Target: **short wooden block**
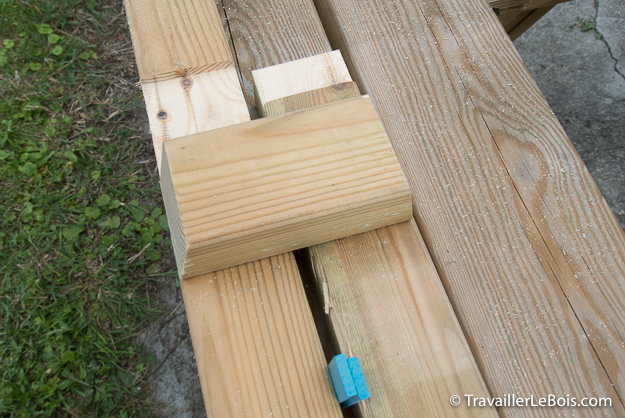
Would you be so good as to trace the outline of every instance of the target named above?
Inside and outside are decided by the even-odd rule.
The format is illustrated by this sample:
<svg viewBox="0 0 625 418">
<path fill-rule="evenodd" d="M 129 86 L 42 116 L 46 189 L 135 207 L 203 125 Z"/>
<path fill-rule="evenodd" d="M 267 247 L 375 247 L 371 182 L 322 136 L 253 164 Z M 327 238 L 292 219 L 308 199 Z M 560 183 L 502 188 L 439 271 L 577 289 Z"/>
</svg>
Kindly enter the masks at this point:
<svg viewBox="0 0 625 418">
<path fill-rule="evenodd" d="M 360 97 L 360 93 L 357 84 L 351 81 L 336 84 L 310 91 L 303 92 L 289 96 L 284 97 L 264 103 L 259 100 L 257 106 L 260 115 L 264 117 L 287 113 L 294 111 L 350 98 Z"/>
<path fill-rule="evenodd" d="M 161 182 L 180 278 L 187 278 L 270 256 L 371 230 L 411 219 L 412 215 L 410 190 L 389 140 L 370 99 L 365 96 L 304 110 L 267 118 L 167 141 L 163 147 Z"/>
<path fill-rule="evenodd" d="M 256 70 L 252 74 L 256 93 L 257 109 L 262 116 L 269 116 L 324 104 L 331 102 L 360 96 L 358 87 L 351 77 L 340 52 L 337 50 Z"/>
</svg>

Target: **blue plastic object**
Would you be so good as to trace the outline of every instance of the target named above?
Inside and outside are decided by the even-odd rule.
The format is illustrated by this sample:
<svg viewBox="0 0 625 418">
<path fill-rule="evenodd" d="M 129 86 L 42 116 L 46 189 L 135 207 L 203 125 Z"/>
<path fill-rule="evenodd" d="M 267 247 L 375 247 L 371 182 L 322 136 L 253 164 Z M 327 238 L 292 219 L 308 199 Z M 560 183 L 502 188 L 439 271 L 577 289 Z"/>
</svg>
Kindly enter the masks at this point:
<svg viewBox="0 0 625 418">
<path fill-rule="evenodd" d="M 343 353 L 334 357 L 328 366 L 330 374 L 340 406 L 344 409 L 370 397 L 370 395 L 359 361 L 357 357 L 347 358 Z"/>
</svg>

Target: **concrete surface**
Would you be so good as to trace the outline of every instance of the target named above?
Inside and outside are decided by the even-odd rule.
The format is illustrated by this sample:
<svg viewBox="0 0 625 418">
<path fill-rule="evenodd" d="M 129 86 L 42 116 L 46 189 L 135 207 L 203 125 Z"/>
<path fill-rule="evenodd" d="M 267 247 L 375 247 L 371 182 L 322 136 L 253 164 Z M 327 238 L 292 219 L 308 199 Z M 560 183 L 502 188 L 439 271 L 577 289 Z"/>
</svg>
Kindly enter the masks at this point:
<svg viewBox="0 0 625 418">
<path fill-rule="evenodd" d="M 625 75 L 625 2 L 621 0 L 576 0 L 556 7 L 515 42 L 522 57 L 622 225 L 625 225 Z M 155 399 L 163 405 L 163 416 L 181 418 L 206 417 L 181 294 L 171 280 L 158 287 L 159 298 L 171 314 L 153 323 L 141 334 L 140 341 L 156 355 L 158 368 L 150 377 Z"/>
<path fill-rule="evenodd" d="M 139 336 L 139 342 L 155 355 L 157 360 L 154 370 L 148 380 L 153 390 L 153 398 L 163 406 L 162 416 L 176 418 L 202 418 L 206 416 L 189 330 L 186 314 L 181 292 L 172 279 L 157 285 L 158 300 L 170 314 L 150 324 Z M 175 263 L 170 264 L 175 268 Z"/>
</svg>

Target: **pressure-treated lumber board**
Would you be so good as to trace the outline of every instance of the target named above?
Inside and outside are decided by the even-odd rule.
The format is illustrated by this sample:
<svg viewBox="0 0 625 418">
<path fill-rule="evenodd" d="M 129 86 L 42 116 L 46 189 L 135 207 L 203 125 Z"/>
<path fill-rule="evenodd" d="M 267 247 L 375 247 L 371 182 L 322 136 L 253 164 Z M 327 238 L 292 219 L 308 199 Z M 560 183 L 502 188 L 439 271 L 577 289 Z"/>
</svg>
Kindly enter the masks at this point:
<svg viewBox="0 0 625 418">
<path fill-rule="evenodd" d="M 266 1 L 223 0 L 224 12 L 227 17 L 232 40 L 236 53 L 246 99 L 251 106 L 255 106 L 255 100 L 252 76 L 252 70 L 259 69 L 324 53 L 330 52 L 331 48 L 313 4 L 312 0 L 288 0 Z"/>
<path fill-rule="evenodd" d="M 300 277 L 292 253 L 288 253 L 190 279 L 181 282 L 208 417 L 233 417 L 246 416 L 257 417 L 280 416 L 315 417 L 341 417 L 340 408 L 334 394 Z"/>
<path fill-rule="evenodd" d="M 233 64 L 232 55 L 223 30 L 217 7 L 213 1 L 191 0 L 124 0 L 125 6 L 139 73 L 142 82 L 150 80 L 159 80 L 194 74 L 218 68 L 224 68 Z"/>
<path fill-rule="evenodd" d="M 232 66 L 227 68 L 145 83 L 142 86 L 159 172 L 161 167 L 162 149 L 162 143 L 167 140 L 224 127 L 251 120 L 239 83 L 236 68 Z"/>
<path fill-rule="evenodd" d="M 623 372 L 625 368 L 624 318 L 625 236 L 594 183 L 495 16 L 484 2 L 469 0 L 402 2 L 389 3 L 378 0 L 320 0 L 317 4 L 321 16 L 342 38 L 332 42 L 346 46 L 342 54 L 348 55 L 373 98 L 412 186 L 416 219 L 492 394 L 596 396 L 611 397 L 614 408 L 574 410 L 587 415 L 623 415 Z M 557 414 L 553 409 L 502 409 L 504 415 Z"/>
<path fill-rule="evenodd" d="M 176 2 L 168 0 L 156 2 L 145 0 L 124 0 L 150 125 L 158 167 L 160 171 L 163 141 L 250 120 L 250 116 L 239 87 L 236 69 L 232 66 L 233 60 L 229 43 L 222 27 L 221 17 L 214 3 L 191 0 Z"/>
<path fill-rule="evenodd" d="M 303 297 L 304 292 L 300 277 L 294 266 L 292 254 L 265 259 L 215 273 L 211 276 L 199 277 L 181 282 L 207 415 L 211 417 L 288 415 L 290 411 L 299 416 L 341 417 L 342 414 L 331 385 L 324 356 L 308 305 Z M 182 82 L 185 76 L 178 76 L 174 89 L 177 93 L 151 97 L 168 111 L 166 130 L 169 134 L 209 128 L 214 121 L 199 117 L 208 108 L 206 101 L 233 110 L 231 103 L 244 101 L 238 80 L 230 76 L 219 79 L 220 70 L 185 75 L 193 80 L 191 92 L 185 91 L 186 113 L 170 106 L 169 99 L 180 94 L 178 85 L 185 87 Z M 241 122 L 240 111 L 219 114 L 220 124 L 226 126 Z M 219 339 L 219 348 L 216 352 L 211 330 L 218 334 L 232 336 Z M 156 95 L 161 85 L 168 83 L 166 79 L 149 84 Z M 204 32 L 221 35 L 217 27 L 212 26 Z M 208 309 L 204 301 L 223 302 Z M 221 81 L 210 88 L 206 82 L 216 78 Z M 223 277 L 219 285 L 211 280 L 216 276 Z M 160 155 L 160 148 L 155 138 L 155 152 Z M 279 346 L 271 346 L 271 341 L 279 341 Z M 248 307 L 254 307 L 256 312 L 248 312 Z M 271 306 L 280 307 L 281 311 L 274 311 Z M 241 337 L 245 340 L 245 346 L 241 346 Z M 233 291 L 225 294 L 224 287 Z M 162 45 L 156 41 L 156 48 Z M 144 46 L 149 51 L 149 43 Z"/>
<path fill-rule="evenodd" d="M 260 392 L 258 396 L 272 400 L 278 396 L 272 393 L 283 391 L 290 396 L 283 395 L 269 405 L 270 412 L 257 408 L 246 416 L 288 416 L 290 411 L 293 416 L 341 417 L 342 414 L 327 373 L 327 367 L 308 305 L 303 298 L 303 286 L 293 262 L 293 254 L 289 253 L 281 256 L 263 260 L 237 267 L 240 271 L 255 271 L 258 265 L 271 267 L 262 269 L 262 278 L 252 290 L 255 294 L 267 294 L 260 303 L 266 316 L 249 322 L 255 337 L 252 341 L 258 349 L 258 355 L 246 357 L 241 354 L 229 360 L 229 353 L 237 349 L 237 343 L 224 347 L 214 356 L 197 356 L 198 369 L 205 379 L 212 379 L 211 368 L 217 364 L 221 370 L 230 371 L 224 377 L 228 382 L 234 378 L 233 370 L 249 366 L 254 370 L 262 370 L 262 376 L 281 376 L 283 381 L 273 386 L 262 384 L 256 379 L 238 380 L 238 386 L 228 386 L 233 392 L 250 393 L 263 389 L 269 393 Z M 285 321 L 274 321 L 271 316 L 270 301 L 280 300 L 287 292 L 272 284 L 278 282 L 278 277 L 283 280 L 285 288 L 298 289 L 290 293 L 298 295 L 298 299 L 294 299 L 288 309 L 304 308 L 307 321 L 297 321 L 298 327 L 283 326 Z M 210 349 L 202 333 L 202 326 L 223 327 L 222 319 L 204 312 L 191 309 L 188 315 L 195 353 L 204 353 Z M 201 282 L 212 279 L 210 275 L 181 281 L 181 287 L 186 301 L 208 298 L 223 294 L 218 287 L 200 288 Z M 316 25 L 304 28 L 297 26 L 283 26 L 282 36 L 288 39 L 295 39 L 302 30 L 314 36 L 316 45 L 313 49 L 318 52 L 331 51 L 317 18 Z M 266 357 L 262 351 L 264 334 L 278 335 L 282 346 L 293 348 L 291 356 L 274 356 L 272 363 L 263 363 Z M 218 391 L 209 392 L 204 383 L 203 392 L 209 418 L 226 416 L 224 411 L 211 406 L 221 402 L 223 394 Z M 274 46 L 273 53 L 266 58 L 264 66 L 299 58 L 297 49 L 282 49 L 279 43 Z M 232 292 L 229 299 L 232 304 L 232 312 L 247 312 L 246 307 L 254 301 L 250 293 Z M 250 90 L 251 84 L 245 76 L 251 76 L 250 63 L 256 60 L 246 60 L 239 54 L 245 84 Z M 235 402 L 228 406 L 233 412 L 230 416 L 244 415 L 241 402 Z M 272 23 L 272 17 L 255 16 L 254 22 L 262 25 Z M 301 13 L 296 7 L 285 11 L 284 15 L 290 15 L 291 11 Z M 253 104 L 253 95 L 248 94 L 248 103 Z M 236 269 L 226 269 L 222 274 L 226 275 Z M 267 42 L 274 39 L 266 36 L 262 39 Z M 296 412 L 292 412 L 294 403 L 298 405 Z M 245 9 L 249 11 L 249 5 L 243 5 Z M 192 302 L 185 302 L 189 307 Z M 286 398 L 288 402 L 280 402 Z"/>
<path fill-rule="evenodd" d="M 412 416 L 435 417 L 468 416 L 498 416 L 494 408 L 468 408 L 464 394 L 472 394 L 477 397 L 489 396 L 463 334 L 414 221 L 410 221 L 363 234 L 311 247 L 310 255 L 318 287 L 326 287 L 330 316 L 342 352 L 349 356 L 358 355 L 371 395 L 371 399 L 361 406 L 362 416 Z M 462 397 L 462 404 L 456 408 L 449 403 L 453 394 Z"/>
<path fill-rule="evenodd" d="M 310 248 L 316 288 L 320 299 L 329 293 L 330 297 L 326 308 L 329 315 L 330 328 L 334 330 L 339 350 L 346 355 L 359 356 L 372 397 L 354 407 L 361 415 L 369 417 L 397 415 L 430 416 L 497 416 L 495 409 L 481 408 L 453 407 L 450 403 L 451 396 L 469 393 L 479 397 L 488 397 L 488 392 L 418 230 L 412 221 L 316 246 Z M 253 71 L 254 83 L 261 92 L 295 67 L 300 68 L 306 61 L 314 65 L 314 60 L 328 54 L 258 70 Z M 275 107 L 265 108 L 282 99 L 260 93 L 257 100 L 260 114 L 280 114 L 281 110 Z M 287 97 L 309 84 L 302 78 L 298 84 L 295 79 L 281 94 Z M 326 61 L 327 72 L 332 72 L 333 66 Z M 334 52 L 334 64 L 341 57 Z M 267 77 L 267 73 L 273 73 L 276 77 Z M 405 396 L 416 392 L 420 396 Z"/>
<path fill-rule="evenodd" d="M 231 312 L 247 312 L 246 307 L 256 300 L 249 294 L 268 294 L 260 303 L 266 309 L 286 294 L 282 288 L 272 285 L 282 278 L 285 288 L 297 289 L 298 300 L 294 298 L 288 309 L 305 308 L 306 321 L 297 321 L 298 327 L 294 328 L 282 326 L 286 320 L 279 322 L 272 319 L 271 310 L 263 310 L 269 314 L 254 320 L 249 320 L 255 346 L 262 348 L 263 333 L 280 336 L 281 345 L 293 348 L 299 347 L 301 351 L 286 351 L 292 356 L 274 355 L 273 362 L 265 363 L 265 355 L 245 356 L 240 349 L 234 358 L 228 358 L 239 346 L 236 341 L 210 356 L 196 354 L 210 352 L 210 345 L 204 337 L 204 327 L 219 328 L 224 326 L 223 319 L 202 310 L 190 309 L 193 300 L 215 298 L 225 294 L 216 286 L 201 286 L 215 276 L 209 275 L 181 281 L 200 378 L 207 411 L 209 417 L 227 417 L 225 411 L 234 410 L 229 416 L 239 416 L 245 413 L 249 416 L 288 416 L 289 412 L 294 416 L 342 417 L 342 414 L 327 373 L 327 366 L 316 334 L 310 311 L 306 300 L 301 298 L 303 286 L 297 270 L 293 266 L 293 254 L 289 253 L 220 272 L 226 276 L 236 271 L 256 271 L 259 265 L 264 266 L 261 278 L 251 292 L 230 292 Z M 258 9 L 252 4 L 230 4 L 230 27 L 238 27 L 237 58 L 241 67 L 249 105 L 253 104 L 254 96 L 251 81 L 251 70 L 324 52 L 330 52 L 330 48 L 314 9 L 299 10 L 297 4 L 285 4 L 282 16 L 315 16 L 314 23 L 302 27 L 300 23 L 279 26 L 279 34 L 266 34 L 258 40 L 274 47 L 251 53 L 243 47 L 256 39 L 245 39 L 241 36 L 243 32 L 238 25 L 242 23 L 252 30 L 273 24 L 272 28 L 278 28 L 274 15 L 268 14 L 262 6 Z M 237 379 L 238 385 L 226 386 L 235 393 L 255 394 L 251 389 L 259 388 L 268 392 L 260 392 L 257 399 L 279 399 L 269 404 L 270 414 L 260 408 L 248 413 L 237 399 L 220 409 L 222 399 L 229 395 L 219 391 L 220 384 L 234 380 L 237 370 L 249 366 L 253 370 L 261 370 L 263 376 L 282 376 L 283 381 L 274 386 L 258 383 L 258 378 Z M 289 45 L 282 46 L 281 39 L 297 39 L 304 32 L 308 37 L 297 46 Z M 219 367 L 224 377 L 223 381 L 214 380 L 214 367 Z M 215 390 L 209 391 L 208 379 L 217 383 Z M 239 19 L 243 11 L 251 20 Z M 280 402 L 284 399 L 296 398 L 294 402 Z M 293 404 L 298 404 L 297 412 L 292 412 Z M 283 389 L 287 395 L 275 395 Z M 241 320 L 247 320 L 248 316 L 242 315 Z M 305 375 L 299 370 L 309 370 Z"/>
<path fill-rule="evenodd" d="M 412 215 L 410 190 L 383 127 L 369 98 L 362 97 L 250 122 L 168 141 L 164 145 L 161 183 L 180 278 L 190 278 L 201 274 L 408 220 Z"/>
</svg>

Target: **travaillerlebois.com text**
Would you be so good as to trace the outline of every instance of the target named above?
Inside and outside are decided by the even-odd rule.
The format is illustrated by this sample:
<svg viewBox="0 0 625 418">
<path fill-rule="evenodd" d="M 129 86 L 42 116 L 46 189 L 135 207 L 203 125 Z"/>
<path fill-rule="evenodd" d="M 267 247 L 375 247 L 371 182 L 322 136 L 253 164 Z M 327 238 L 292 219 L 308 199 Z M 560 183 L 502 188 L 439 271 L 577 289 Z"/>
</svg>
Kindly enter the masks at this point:
<svg viewBox="0 0 625 418">
<path fill-rule="evenodd" d="M 584 397 L 561 396 L 549 395 L 545 397 L 537 397 L 533 395 L 527 397 L 523 397 L 513 394 L 509 394 L 502 397 L 491 397 L 493 398 L 478 397 L 471 394 L 464 394 L 462 397 L 458 395 L 453 395 L 450 399 L 451 406 L 456 406 L 465 405 L 471 407 L 612 407 L 612 402 L 611 398 Z"/>
</svg>

